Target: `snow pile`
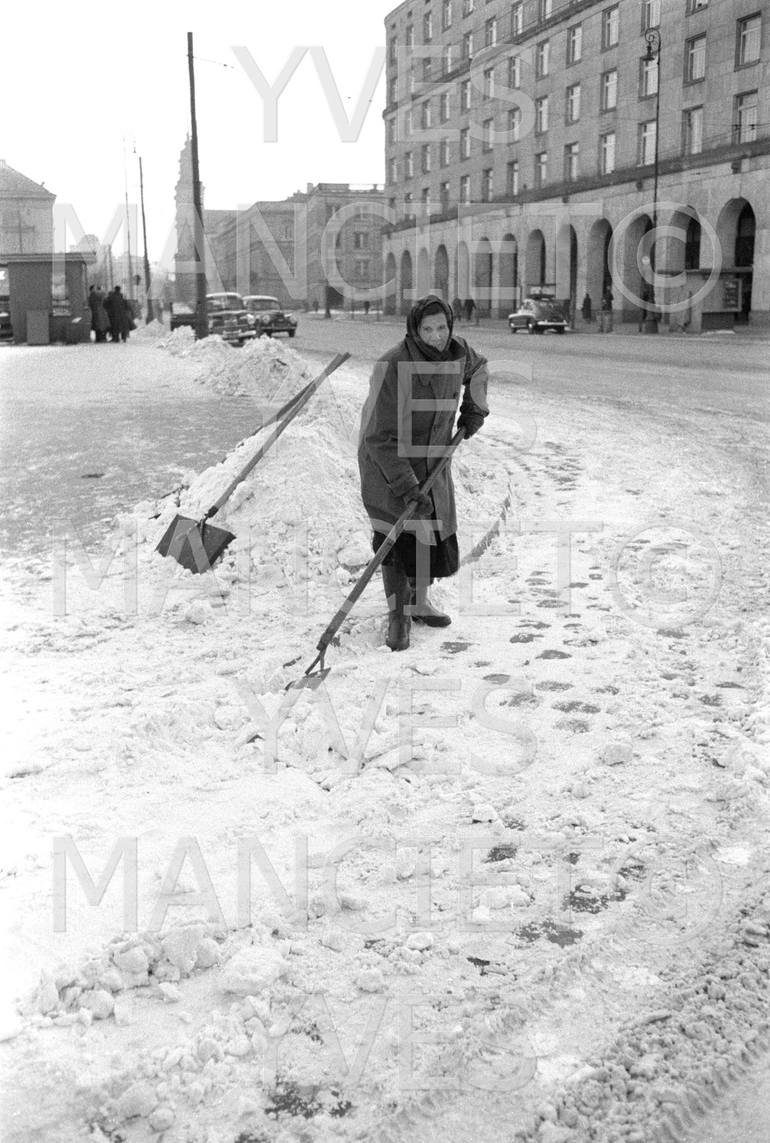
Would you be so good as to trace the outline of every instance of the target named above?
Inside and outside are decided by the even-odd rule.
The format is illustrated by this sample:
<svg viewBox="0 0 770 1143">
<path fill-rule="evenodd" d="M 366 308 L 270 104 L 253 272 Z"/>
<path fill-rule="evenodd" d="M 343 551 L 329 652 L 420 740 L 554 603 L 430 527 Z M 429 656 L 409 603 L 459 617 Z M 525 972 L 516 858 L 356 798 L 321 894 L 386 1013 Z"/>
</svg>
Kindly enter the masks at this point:
<svg viewBox="0 0 770 1143">
<path fill-rule="evenodd" d="M 151 341 L 155 342 L 167 336 L 168 331 L 165 325 L 156 319 L 139 327 L 133 332 L 133 338 L 140 341 Z"/>
<path fill-rule="evenodd" d="M 172 354 L 192 359 L 199 367 L 198 382 L 220 393 L 230 395 L 244 394 L 269 402 L 282 403 L 310 379 L 310 372 L 306 361 L 285 343 L 268 337 L 262 337 L 251 340 L 242 347 L 233 346 L 216 334 L 197 341 L 193 328 L 185 326 L 158 340 L 158 346 Z"/>
</svg>

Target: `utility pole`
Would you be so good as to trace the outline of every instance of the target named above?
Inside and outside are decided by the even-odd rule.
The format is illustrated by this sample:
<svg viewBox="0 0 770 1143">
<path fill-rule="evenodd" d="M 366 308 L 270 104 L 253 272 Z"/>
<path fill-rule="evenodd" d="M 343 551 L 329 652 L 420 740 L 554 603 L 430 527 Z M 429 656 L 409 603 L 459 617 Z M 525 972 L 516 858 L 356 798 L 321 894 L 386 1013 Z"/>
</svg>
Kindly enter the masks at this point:
<svg viewBox="0 0 770 1143">
<path fill-rule="evenodd" d="M 653 243 L 650 250 L 650 267 L 652 275 L 651 292 L 651 309 L 647 311 L 647 316 L 643 330 L 648 333 L 658 333 L 658 315 L 656 289 L 656 255 L 658 212 L 659 154 L 660 130 L 661 59 L 662 39 L 658 28 L 650 28 L 645 33 L 646 48 L 645 61 L 656 64 L 657 80 L 655 115 L 654 163 L 653 186 L 653 214 L 652 223 Z"/>
<path fill-rule="evenodd" d="M 198 339 L 208 337 L 208 321 L 206 295 L 206 276 L 204 235 L 199 166 L 193 54 L 193 34 L 189 31 L 187 35 L 191 120 L 191 149 L 194 222 L 194 244 L 196 260 L 196 335 Z"/>
<path fill-rule="evenodd" d="M 125 143 L 124 137 L 124 188 L 127 246 L 128 276 L 128 299 L 134 300 L 134 280 L 131 247 L 131 233 L 130 216 L 128 192 L 127 171 Z"/>
<path fill-rule="evenodd" d="M 140 197 L 143 237 L 144 276 L 146 301 L 147 302 L 146 319 L 147 324 L 153 321 L 154 317 L 153 301 L 150 294 L 151 282 L 150 265 L 148 255 L 145 209 L 143 186 L 143 174 L 142 159 L 140 155 L 138 158 L 139 168 L 140 190 Z"/>
</svg>

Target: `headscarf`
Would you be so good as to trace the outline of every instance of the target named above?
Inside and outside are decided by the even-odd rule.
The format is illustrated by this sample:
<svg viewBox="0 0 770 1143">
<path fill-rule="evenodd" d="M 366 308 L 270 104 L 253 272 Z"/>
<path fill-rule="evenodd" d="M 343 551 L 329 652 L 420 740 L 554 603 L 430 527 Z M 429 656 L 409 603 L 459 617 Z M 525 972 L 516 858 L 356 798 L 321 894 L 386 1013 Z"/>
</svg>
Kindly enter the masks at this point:
<svg viewBox="0 0 770 1143">
<path fill-rule="evenodd" d="M 435 294 L 429 294 L 417 301 L 413 306 L 407 317 L 407 339 L 413 342 L 421 355 L 428 360 L 450 360 L 449 350 L 451 342 L 454 320 L 454 315 L 450 305 Z M 448 343 L 443 350 L 438 350 L 424 342 L 419 336 L 419 329 L 424 317 L 429 316 L 435 313 L 443 313 L 446 318 L 449 331 Z"/>
</svg>

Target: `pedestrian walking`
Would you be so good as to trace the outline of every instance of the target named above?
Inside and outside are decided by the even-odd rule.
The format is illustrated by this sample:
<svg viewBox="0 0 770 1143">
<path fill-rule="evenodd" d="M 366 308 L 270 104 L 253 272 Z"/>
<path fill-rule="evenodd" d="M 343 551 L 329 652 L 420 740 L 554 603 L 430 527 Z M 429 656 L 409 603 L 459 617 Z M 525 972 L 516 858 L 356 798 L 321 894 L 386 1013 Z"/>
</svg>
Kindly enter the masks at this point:
<svg viewBox="0 0 770 1143">
<path fill-rule="evenodd" d="M 453 334 L 453 307 L 432 293 L 415 302 L 407 317 L 405 338 L 375 363 L 362 415 L 358 457 L 362 499 L 373 529 L 373 547 L 376 552 L 407 505 L 415 507 L 414 514 L 381 566 L 389 614 L 386 644 L 393 652 L 409 648 L 411 620 L 440 628 L 451 624 L 451 618 L 432 607 L 427 594 L 433 580 L 453 576 L 459 568 L 456 509 L 450 464 L 443 470 L 427 495 L 419 490 L 453 436 L 455 415 L 459 407 L 457 426 L 468 438 L 480 429 L 488 413 L 486 359 L 474 351 L 463 338 Z M 427 445 L 438 446 L 439 456 L 426 457 Z"/>
<path fill-rule="evenodd" d="M 456 297 L 452 303 L 453 316 L 456 323 L 460 323 L 463 312 L 463 304 L 460 298 Z"/>
<path fill-rule="evenodd" d="M 94 332 L 96 343 L 105 342 L 107 331 L 109 327 L 109 318 L 104 306 L 105 295 L 99 286 L 92 285 L 89 291 L 88 302 L 91 313 L 91 327 Z"/>
<path fill-rule="evenodd" d="M 643 285 L 641 295 L 641 305 L 639 311 L 638 332 L 642 332 L 650 316 L 652 299 L 652 293 L 648 285 Z"/>
<path fill-rule="evenodd" d="M 133 322 L 133 317 L 126 300 L 122 293 L 121 287 L 117 285 L 110 293 L 105 301 L 104 306 L 109 318 L 110 333 L 112 342 L 116 343 L 120 341 L 126 342 Z"/>
<path fill-rule="evenodd" d="M 612 311 L 614 299 L 611 289 L 608 285 L 605 289 L 602 297 L 601 306 L 601 332 L 612 332 L 613 324 L 613 320 Z"/>
<path fill-rule="evenodd" d="M 582 317 L 586 323 L 591 323 L 592 319 L 592 304 L 590 296 L 587 291 L 582 302 L 581 309 Z"/>
<path fill-rule="evenodd" d="M 476 311 L 476 304 L 473 298 L 467 298 L 464 304 L 465 316 L 466 321 L 471 322 L 473 319 L 474 312 Z"/>
</svg>

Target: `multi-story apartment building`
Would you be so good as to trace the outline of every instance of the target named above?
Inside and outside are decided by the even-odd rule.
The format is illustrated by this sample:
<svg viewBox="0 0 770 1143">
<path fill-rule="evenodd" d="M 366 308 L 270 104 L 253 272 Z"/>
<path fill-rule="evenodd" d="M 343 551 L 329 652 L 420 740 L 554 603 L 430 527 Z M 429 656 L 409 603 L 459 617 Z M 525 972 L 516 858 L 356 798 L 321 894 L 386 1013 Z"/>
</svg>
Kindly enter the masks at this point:
<svg viewBox="0 0 770 1143">
<path fill-rule="evenodd" d="M 588 293 L 595 309 L 610 286 L 616 312 L 630 318 L 651 291 L 670 320 L 684 309 L 706 327 L 746 320 L 770 322 L 770 12 L 757 0 L 406 0 L 387 16 L 386 195 L 390 218 L 383 249 L 389 308 L 402 308 L 431 287 L 448 298 L 473 296 L 482 312 L 502 315 L 524 294 L 538 286 L 575 305 Z"/>
<path fill-rule="evenodd" d="M 223 211 L 203 210 L 208 290 L 225 290 L 274 296 L 286 307 L 299 304 L 319 308 L 345 308 L 381 297 L 382 276 L 383 187 L 378 185 L 358 186 L 334 183 L 307 184 L 305 192 L 299 191 L 283 201 L 257 201 L 246 207 Z M 177 299 L 194 305 L 196 293 L 192 173 L 189 138 L 180 154 L 180 173 L 176 188 L 176 229 L 175 282 Z"/>
</svg>

